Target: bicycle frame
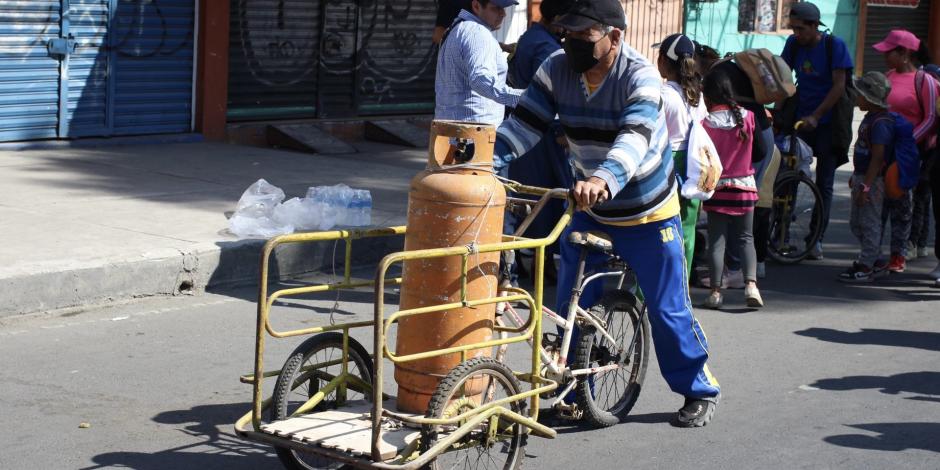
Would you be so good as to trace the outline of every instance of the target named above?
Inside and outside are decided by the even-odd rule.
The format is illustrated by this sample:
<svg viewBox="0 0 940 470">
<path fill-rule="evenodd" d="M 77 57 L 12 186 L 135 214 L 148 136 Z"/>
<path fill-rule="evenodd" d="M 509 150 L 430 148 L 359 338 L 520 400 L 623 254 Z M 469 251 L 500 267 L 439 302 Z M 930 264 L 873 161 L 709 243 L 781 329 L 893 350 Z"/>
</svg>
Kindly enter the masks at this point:
<svg viewBox="0 0 940 470">
<path fill-rule="evenodd" d="M 596 272 L 586 277 L 584 272 L 588 247 L 582 247 L 578 270 L 570 300 L 567 318 L 562 317 L 543 305 L 542 312 L 550 321 L 563 330 L 563 336 L 558 354 L 554 357 L 542 346 L 538 346 L 538 351 L 541 362 L 547 369 L 550 377 L 561 377 L 570 376 L 574 378 L 552 402 L 553 407 L 561 401 L 577 384 L 577 377 L 619 369 L 620 365 L 614 364 L 593 368 L 577 369 L 570 369 L 567 364 L 567 359 L 573 338 L 574 329 L 579 319 L 592 325 L 598 333 L 615 345 L 617 341 L 608 333 L 606 323 L 579 305 L 581 295 L 589 284 L 608 277 L 618 277 L 617 290 L 622 289 L 629 268 Z M 501 311 L 515 327 L 519 327 L 526 323 L 509 303 L 500 304 Z M 631 354 L 636 341 L 639 329 L 635 329 L 630 345 Z M 530 346 L 537 347 L 530 338 Z M 508 288 L 507 291 L 516 291 L 516 288 Z"/>
</svg>

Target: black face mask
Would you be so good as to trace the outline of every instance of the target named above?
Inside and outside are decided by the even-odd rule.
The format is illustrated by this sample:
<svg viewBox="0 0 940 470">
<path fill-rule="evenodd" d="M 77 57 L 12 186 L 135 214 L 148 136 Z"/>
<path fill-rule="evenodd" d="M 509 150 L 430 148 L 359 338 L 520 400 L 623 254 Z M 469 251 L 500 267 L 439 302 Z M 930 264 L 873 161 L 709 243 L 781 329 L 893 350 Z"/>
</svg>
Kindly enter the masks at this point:
<svg viewBox="0 0 940 470">
<path fill-rule="evenodd" d="M 577 73 L 583 73 L 597 65 L 599 61 L 594 55 L 594 47 L 596 42 L 568 37 L 563 42 L 562 46 L 566 54 L 569 66 Z"/>
</svg>

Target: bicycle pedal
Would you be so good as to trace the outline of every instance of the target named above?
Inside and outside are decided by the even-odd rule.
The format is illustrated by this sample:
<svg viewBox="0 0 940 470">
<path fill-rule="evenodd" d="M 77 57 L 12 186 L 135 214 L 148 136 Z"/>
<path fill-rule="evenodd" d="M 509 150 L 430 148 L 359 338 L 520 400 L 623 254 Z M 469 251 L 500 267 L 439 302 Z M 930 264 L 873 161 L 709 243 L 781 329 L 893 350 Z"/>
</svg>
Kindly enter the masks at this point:
<svg viewBox="0 0 940 470">
<path fill-rule="evenodd" d="M 581 420 L 583 416 L 583 410 L 578 409 L 577 404 L 568 404 L 560 403 L 556 406 L 557 412 L 557 416 L 561 419 L 573 421 Z"/>
</svg>

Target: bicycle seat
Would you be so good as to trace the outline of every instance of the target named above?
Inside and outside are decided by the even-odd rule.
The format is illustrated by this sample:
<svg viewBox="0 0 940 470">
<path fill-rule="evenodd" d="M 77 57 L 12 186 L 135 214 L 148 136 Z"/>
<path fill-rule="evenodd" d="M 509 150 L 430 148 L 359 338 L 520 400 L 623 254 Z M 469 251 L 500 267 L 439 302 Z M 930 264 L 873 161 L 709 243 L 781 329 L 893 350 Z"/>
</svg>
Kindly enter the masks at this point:
<svg viewBox="0 0 940 470">
<path fill-rule="evenodd" d="M 614 255 L 612 242 L 608 234 L 598 231 L 589 231 L 587 232 L 572 232 L 569 236 L 569 242 L 573 244 L 583 246 L 610 255 Z"/>
</svg>

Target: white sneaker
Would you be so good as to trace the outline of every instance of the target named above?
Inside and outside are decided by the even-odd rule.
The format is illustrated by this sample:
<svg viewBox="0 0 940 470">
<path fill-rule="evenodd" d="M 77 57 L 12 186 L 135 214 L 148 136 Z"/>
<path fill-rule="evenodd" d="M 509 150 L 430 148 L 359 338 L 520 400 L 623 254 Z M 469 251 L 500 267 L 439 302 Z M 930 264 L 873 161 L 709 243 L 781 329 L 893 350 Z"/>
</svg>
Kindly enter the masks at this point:
<svg viewBox="0 0 940 470">
<path fill-rule="evenodd" d="M 928 249 L 925 245 L 924 247 L 919 247 L 916 249 L 916 253 L 917 257 L 928 257 Z"/>
<path fill-rule="evenodd" d="M 911 260 L 915 259 L 919 256 L 917 248 L 913 242 L 909 241 L 908 240 L 907 247 L 907 253 L 906 260 Z"/>
<path fill-rule="evenodd" d="M 745 287 L 745 283 L 743 274 L 743 270 L 739 270 L 733 271 L 727 270 L 729 271 L 725 271 L 722 281 L 722 287 L 728 289 L 742 289 Z"/>
<path fill-rule="evenodd" d="M 934 279 L 939 282 L 940 282 L 940 263 L 938 263 L 937 267 L 932 271 L 928 274 L 929 277 Z"/>
<path fill-rule="evenodd" d="M 752 284 L 745 287 L 745 294 L 747 306 L 753 308 L 760 308 L 764 306 L 762 298 L 758 289 L 756 285 Z"/>
<path fill-rule="evenodd" d="M 764 279 L 766 276 L 766 267 L 765 262 L 758 262 L 757 264 L 756 271 L 756 275 L 758 279 Z"/>
</svg>

